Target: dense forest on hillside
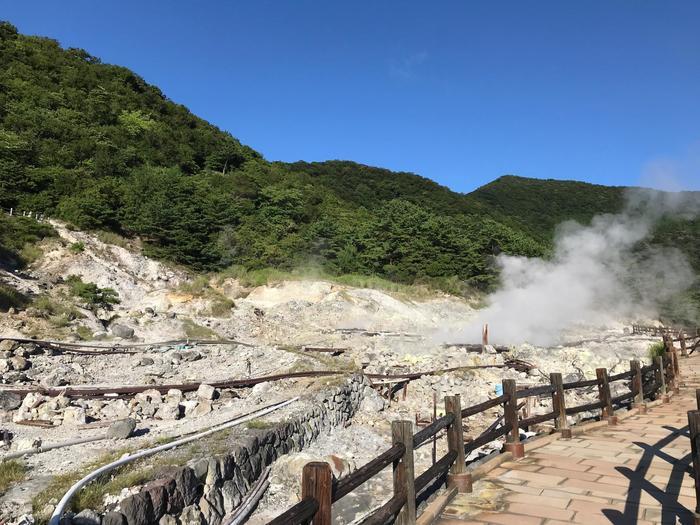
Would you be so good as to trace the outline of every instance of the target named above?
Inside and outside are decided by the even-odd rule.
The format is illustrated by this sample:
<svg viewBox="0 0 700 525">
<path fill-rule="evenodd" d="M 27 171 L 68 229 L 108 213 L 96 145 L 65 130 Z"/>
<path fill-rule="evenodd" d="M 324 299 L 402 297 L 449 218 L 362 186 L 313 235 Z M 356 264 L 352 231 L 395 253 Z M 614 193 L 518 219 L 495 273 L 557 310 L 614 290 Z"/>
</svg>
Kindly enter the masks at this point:
<svg viewBox="0 0 700 525">
<path fill-rule="evenodd" d="M 142 238 L 148 254 L 201 270 L 218 270 L 234 265 L 249 269 L 315 267 L 332 274 L 376 275 L 400 282 L 434 282 L 446 279 L 478 287 L 488 287 L 496 277 L 490 260 L 500 252 L 538 257 L 549 252 L 555 226 L 563 219 L 589 220 L 595 213 L 620 211 L 625 189 L 562 181 L 543 181 L 505 176 L 465 196 L 425 178 L 344 161 L 282 163 L 266 161 L 259 153 L 170 100 L 162 92 L 126 68 L 105 64 L 82 49 L 62 49 L 55 40 L 18 34 L 10 23 L 0 23 L 0 207 L 40 211 L 86 229 L 102 229 Z M 666 221 L 665 233 L 683 236 L 696 268 L 700 269 L 698 222 Z"/>
<path fill-rule="evenodd" d="M 286 269 L 312 264 L 332 273 L 376 274 L 403 282 L 452 276 L 478 286 L 492 279 L 488 258 L 499 251 L 536 255 L 546 252 L 546 245 L 494 218 L 483 217 L 481 206 L 428 180 L 409 174 L 394 173 L 347 162 L 281 164 L 267 162 L 255 151 L 171 101 L 126 68 L 104 64 L 81 49 L 64 50 L 52 39 L 19 35 L 10 24 L 1 25 L 0 34 L 0 207 L 37 210 L 68 221 L 81 228 L 111 230 L 144 238 L 149 253 L 200 269 L 217 269 L 236 264 L 249 268 L 276 267 Z"/>
</svg>

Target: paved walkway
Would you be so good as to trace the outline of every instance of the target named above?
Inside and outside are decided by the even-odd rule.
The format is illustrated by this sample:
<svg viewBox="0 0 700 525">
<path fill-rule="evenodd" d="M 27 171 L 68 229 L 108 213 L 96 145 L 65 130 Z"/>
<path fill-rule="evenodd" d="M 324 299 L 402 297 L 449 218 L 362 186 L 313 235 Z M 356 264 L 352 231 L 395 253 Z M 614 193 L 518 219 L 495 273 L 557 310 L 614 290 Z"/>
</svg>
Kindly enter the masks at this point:
<svg viewBox="0 0 700 525">
<path fill-rule="evenodd" d="M 692 524 L 695 500 L 686 411 L 696 409 L 695 389 L 700 387 L 700 356 L 680 360 L 684 384 L 679 395 L 672 398 L 671 403 L 651 408 L 646 415 L 632 415 L 613 427 L 604 426 L 568 440 L 557 439 L 528 453 L 524 459 L 504 463 L 475 484 L 473 494 L 458 495 L 444 510 L 437 523 L 444 525 L 488 524 L 521 525 L 554 525 L 568 523 L 625 525 L 629 524 L 650 525 Z"/>
</svg>

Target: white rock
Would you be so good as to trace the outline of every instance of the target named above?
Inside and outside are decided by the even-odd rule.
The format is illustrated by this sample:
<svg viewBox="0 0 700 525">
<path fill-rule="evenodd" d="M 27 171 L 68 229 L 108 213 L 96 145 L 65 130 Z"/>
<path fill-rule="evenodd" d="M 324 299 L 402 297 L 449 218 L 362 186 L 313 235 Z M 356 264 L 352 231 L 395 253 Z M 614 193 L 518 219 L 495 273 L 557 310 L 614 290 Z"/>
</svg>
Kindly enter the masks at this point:
<svg viewBox="0 0 700 525">
<path fill-rule="evenodd" d="M 213 400 L 215 396 L 216 392 L 215 388 L 209 385 L 201 384 L 197 391 L 197 395 L 200 399 L 207 400 Z"/>
<path fill-rule="evenodd" d="M 86 416 L 85 409 L 81 407 L 68 407 L 64 410 L 63 417 L 63 425 L 73 426 L 87 423 L 86 422 Z"/>
</svg>

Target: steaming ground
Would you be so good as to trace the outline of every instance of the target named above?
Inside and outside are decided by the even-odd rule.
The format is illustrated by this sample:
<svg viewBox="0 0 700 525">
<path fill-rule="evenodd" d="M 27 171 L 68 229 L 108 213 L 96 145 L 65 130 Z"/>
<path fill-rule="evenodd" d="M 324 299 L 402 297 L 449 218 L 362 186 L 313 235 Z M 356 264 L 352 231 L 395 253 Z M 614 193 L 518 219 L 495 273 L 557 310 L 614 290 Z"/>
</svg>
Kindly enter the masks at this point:
<svg viewBox="0 0 700 525">
<path fill-rule="evenodd" d="M 499 325 L 491 340 L 499 344 L 528 343 L 544 346 L 557 344 L 563 331 L 591 325 L 605 325 L 617 319 L 641 317 L 658 318 L 660 304 L 691 287 L 697 278 L 684 255 L 677 249 L 661 250 L 642 246 L 643 241 L 649 237 L 655 224 L 666 214 L 696 215 L 698 208 L 697 201 L 657 193 L 637 191 L 628 195 L 625 211 L 615 215 L 607 214 L 594 217 L 589 226 L 570 221 L 561 224 L 556 233 L 553 253 L 550 259 L 519 257 L 502 254 L 497 257 L 501 283 L 499 289 L 489 297 L 488 304 L 466 327 L 455 334 L 444 334 L 449 339 L 460 338 L 477 341 L 483 324 Z"/>
</svg>

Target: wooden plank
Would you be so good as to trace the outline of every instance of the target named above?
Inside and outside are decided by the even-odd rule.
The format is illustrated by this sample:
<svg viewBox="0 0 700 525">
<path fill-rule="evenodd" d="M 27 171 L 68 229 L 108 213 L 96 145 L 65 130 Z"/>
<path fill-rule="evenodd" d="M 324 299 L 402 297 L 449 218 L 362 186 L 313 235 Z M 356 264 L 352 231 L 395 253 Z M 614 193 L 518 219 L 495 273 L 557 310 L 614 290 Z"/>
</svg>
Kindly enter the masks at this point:
<svg viewBox="0 0 700 525">
<path fill-rule="evenodd" d="M 608 377 L 606 368 L 596 368 L 596 375 L 598 382 L 599 399 L 603 410 L 602 418 L 611 418 L 614 414 L 611 399 Z"/>
<path fill-rule="evenodd" d="M 515 380 L 511 379 L 504 379 L 502 383 L 504 395 L 508 396 L 507 400 L 504 404 L 504 419 L 505 427 L 511 430 L 510 431 L 506 438 L 508 443 L 516 443 L 520 442 L 519 433 L 516 384 Z"/>
<path fill-rule="evenodd" d="M 464 444 L 461 413 L 461 400 L 459 395 L 445 396 L 445 413 L 452 415 L 454 419 L 452 424 L 448 426 L 447 431 L 448 450 L 453 451 L 457 454 L 456 458 L 450 470 L 451 474 L 460 474 L 464 472 L 466 468 L 464 450 Z"/>
<path fill-rule="evenodd" d="M 291 525 L 306 524 L 314 516 L 317 511 L 319 506 L 317 501 L 313 499 L 303 499 L 303 500 L 275 518 L 266 524 L 269 525 Z"/>
<path fill-rule="evenodd" d="M 415 525 L 416 517 L 416 499 L 414 482 L 415 478 L 413 448 L 413 425 L 411 421 L 392 421 L 392 441 L 396 444 L 403 444 L 405 448 L 403 456 L 398 460 L 394 462 L 393 476 L 394 496 L 401 494 L 405 495 L 405 503 L 401 508 L 395 522 L 398 525 Z"/>
<path fill-rule="evenodd" d="M 694 484 L 696 500 L 695 509 L 696 517 L 700 511 L 700 411 L 687 411 L 691 448 L 691 453 L 694 472 Z"/>
<path fill-rule="evenodd" d="M 562 373 L 550 373 L 550 382 L 554 388 L 552 395 L 552 403 L 553 409 L 558 412 L 558 416 L 555 420 L 555 426 L 557 430 L 561 432 L 568 429 L 568 423 L 566 415 L 566 405 L 563 387 Z"/>
<path fill-rule="evenodd" d="M 405 452 L 405 447 L 401 442 L 396 444 L 376 458 L 367 463 L 349 475 L 339 480 L 336 484 L 332 499 L 333 502 L 337 501 L 359 486 L 367 481 L 386 467 L 402 457 Z"/>
<path fill-rule="evenodd" d="M 332 485 L 332 472 L 329 464 L 325 462 L 310 462 L 305 465 L 302 472 L 302 500 L 309 499 L 313 499 L 318 503 L 318 507 L 311 521 L 312 525 L 331 525 Z"/>
<path fill-rule="evenodd" d="M 640 364 L 638 360 L 630 360 L 630 372 L 632 372 L 632 386 L 631 390 L 634 394 L 634 402 L 640 406 L 643 402 L 643 390 L 641 369 Z"/>
</svg>

